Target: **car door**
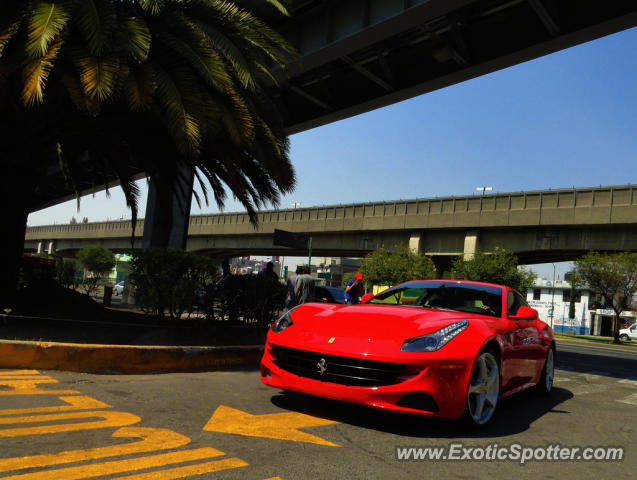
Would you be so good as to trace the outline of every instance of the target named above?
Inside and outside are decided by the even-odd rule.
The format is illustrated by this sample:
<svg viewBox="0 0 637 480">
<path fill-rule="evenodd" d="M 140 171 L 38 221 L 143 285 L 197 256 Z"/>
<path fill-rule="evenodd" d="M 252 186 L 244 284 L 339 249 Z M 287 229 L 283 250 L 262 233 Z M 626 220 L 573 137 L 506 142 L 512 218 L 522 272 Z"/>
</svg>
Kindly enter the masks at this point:
<svg viewBox="0 0 637 480">
<path fill-rule="evenodd" d="M 507 291 L 507 314 L 510 320 L 509 340 L 511 350 L 510 355 L 511 365 L 509 390 L 526 384 L 536 378 L 542 367 L 545 356 L 544 349 L 540 340 L 537 324 L 537 319 L 531 320 L 512 319 L 517 313 L 520 307 L 528 305 L 524 298 L 516 291 L 511 290 Z"/>
<path fill-rule="evenodd" d="M 637 340 L 637 323 L 634 323 L 629 329 L 629 338 L 633 340 Z"/>
</svg>

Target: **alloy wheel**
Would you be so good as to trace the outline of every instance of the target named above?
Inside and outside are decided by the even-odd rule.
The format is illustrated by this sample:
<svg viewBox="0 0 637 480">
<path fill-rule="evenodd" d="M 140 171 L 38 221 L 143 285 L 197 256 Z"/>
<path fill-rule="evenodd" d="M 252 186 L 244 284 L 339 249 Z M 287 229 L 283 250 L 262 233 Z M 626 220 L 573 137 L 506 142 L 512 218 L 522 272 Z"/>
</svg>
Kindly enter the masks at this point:
<svg viewBox="0 0 637 480">
<path fill-rule="evenodd" d="M 477 358 L 469 388 L 467 401 L 468 403 L 468 412 L 473 422 L 478 425 L 484 425 L 490 420 L 495 412 L 499 396 L 500 378 L 498 364 L 496 359 L 493 354 L 487 351 L 483 353 Z"/>
</svg>

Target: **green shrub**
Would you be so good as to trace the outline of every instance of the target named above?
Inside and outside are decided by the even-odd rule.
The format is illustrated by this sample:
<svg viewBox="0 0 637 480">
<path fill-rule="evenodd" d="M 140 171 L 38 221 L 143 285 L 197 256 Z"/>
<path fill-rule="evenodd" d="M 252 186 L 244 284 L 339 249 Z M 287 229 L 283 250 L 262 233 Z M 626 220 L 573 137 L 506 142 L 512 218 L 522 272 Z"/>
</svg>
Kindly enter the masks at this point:
<svg viewBox="0 0 637 480">
<path fill-rule="evenodd" d="M 279 313 L 283 310 L 287 291 L 287 287 L 279 282 L 260 275 L 228 275 L 221 280 L 217 286 L 213 311 L 218 311 L 220 315 L 212 317 L 228 321 L 239 321 L 249 324 L 267 325 L 278 317 Z"/>
<path fill-rule="evenodd" d="M 162 317 L 166 312 L 173 318 L 181 318 L 183 313 L 191 314 L 201 302 L 201 298 L 204 292 L 210 289 L 218 270 L 217 263 L 209 257 L 191 252 L 170 248 L 151 247 L 134 253 L 130 265 L 131 273 L 129 277 L 136 290 L 136 296 L 137 304 L 147 313 Z"/>
</svg>

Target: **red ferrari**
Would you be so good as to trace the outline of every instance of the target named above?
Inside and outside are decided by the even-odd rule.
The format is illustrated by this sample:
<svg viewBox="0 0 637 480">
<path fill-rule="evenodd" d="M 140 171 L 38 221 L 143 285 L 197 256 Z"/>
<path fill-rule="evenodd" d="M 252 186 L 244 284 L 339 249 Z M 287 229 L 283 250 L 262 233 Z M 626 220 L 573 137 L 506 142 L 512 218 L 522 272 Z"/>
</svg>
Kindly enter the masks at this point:
<svg viewBox="0 0 637 480">
<path fill-rule="evenodd" d="M 361 305 L 348 305 L 309 303 L 293 308 L 274 323 L 268 333 L 261 368 L 261 381 L 272 387 L 350 402 L 402 413 L 435 417 L 464 418 L 476 425 L 484 425 L 493 418 L 499 399 L 533 386 L 542 392 L 550 393 L 553 382 L 556 349 L 552 328 L 538 318 L 537 311 L 529 307 L 521 294 L 506 286 L 466 281 L 444 280 L 403 282 L 375 296 L 367 295 Z"/>
</svg>

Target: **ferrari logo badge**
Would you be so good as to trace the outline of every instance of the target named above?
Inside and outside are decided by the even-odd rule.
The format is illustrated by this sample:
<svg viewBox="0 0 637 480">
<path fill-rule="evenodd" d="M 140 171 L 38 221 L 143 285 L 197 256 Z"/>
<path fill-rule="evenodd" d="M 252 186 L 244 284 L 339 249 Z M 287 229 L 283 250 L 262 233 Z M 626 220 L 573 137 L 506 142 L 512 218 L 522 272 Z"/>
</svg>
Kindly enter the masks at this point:
<svg viewBox="0 0 637 480">
<path fill-rule="evenodd" d="M 323 358 L 321 358 L 317 364 L 317 367 L 320 375 L 323 376 L 327 369 L 327 363 L 325 359 Z"/>
<path fill-rule="evenodd" d="M 332 337 L 328 340 L 328 344 L 329 342 L 330 344 L 334 342 L 335 341 L 335 337 Z"/>
</svg>

